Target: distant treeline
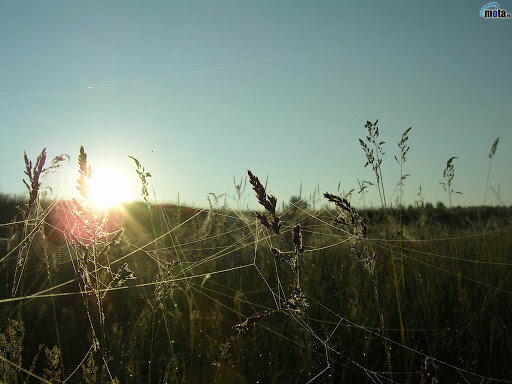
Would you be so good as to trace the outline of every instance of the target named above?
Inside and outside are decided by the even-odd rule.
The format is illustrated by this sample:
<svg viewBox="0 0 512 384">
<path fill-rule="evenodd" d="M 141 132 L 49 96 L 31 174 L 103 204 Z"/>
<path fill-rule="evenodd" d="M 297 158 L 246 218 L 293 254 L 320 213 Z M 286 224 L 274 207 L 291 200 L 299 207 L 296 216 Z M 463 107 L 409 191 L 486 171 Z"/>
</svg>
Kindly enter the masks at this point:
<svg viewBox="0 0 512 384">
<path fill-rule="evenodd" d="M 406 226 L 415 222 L 424 222 L 453 225 L 460 230 L 480 228 L 494 225 L 499 226 L 508 225 L 512 215 L 512 206 L 476 206 L 448 208 L 441 201 L 434 204 L 428 202 L 421 206 L 409 206 L 402 209 L 396 208 L 362 208 L 356 210 L 367 220 L 368 224 L 385 224 L 391 218 L 401 220 Z M 16 218 L 19 212 L 18 207 L 27 202 L 25 198 L 0 193 L 0 223 L 7 223 Z M 137 216 L 138 220 L 145 221 L 143 217 L 148 215 L 146 204 L 141 202 L 126 203 L 129 212 Z M 298 213 L 301 208 L 312 211 L 306 201 L 293 200 L 295 206 L 289 204 L 285 206 L 285 218 Z M 183 215 L 186 211 L 195 212 L 194 208 L 169 203 L 154 205 L 160 209 L 164 209 L 170 213 L 180 211 Z M 6 229 L 0 229 L 0 237 L 6 236 Z M 213 209 L 226 209 L 230 211 L 230 207 Z"/>
</svg>

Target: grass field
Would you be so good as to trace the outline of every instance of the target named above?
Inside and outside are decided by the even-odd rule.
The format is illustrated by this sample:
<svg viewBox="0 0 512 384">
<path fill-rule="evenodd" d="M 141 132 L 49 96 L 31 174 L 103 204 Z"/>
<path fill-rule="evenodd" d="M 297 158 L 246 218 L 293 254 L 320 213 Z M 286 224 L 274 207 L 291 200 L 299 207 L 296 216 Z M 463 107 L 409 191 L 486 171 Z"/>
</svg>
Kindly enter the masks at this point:
<svg viewBox="0 0 512 384">
<path fill-rule="evenodd" d="M 110 211 L 94 210 L 87 202 L 87 178 L 91 175 L 83 149 L 79 157 L 78 198 L 64 201 L 45 200 L 39 195 L 46 157 L 44 151 L 34 165 L 26 158 L 28 200 L 1 196 L 0 291 L 0 382 L 141 383 L 389 383 L 494 383 L 512 379 L 512 207 L 447 207 L 418 200 L 414 207 L 401 205 L 401 192 L 394 208 L 386 200 L 379 159 L 380 148 L 371 122 L 369 142 L 378 145 L 374 153 L 362 142 L 369 163 L 376 175 L 376 181 L 361 188 L 378 187 L 382 209 L 354 209 L 350 203 L 351 194 L 343 196 L 315 193 L 309 200 L 297 197 L 288 202 L 277 201 L 250 171 L 248 179 L 236 184 L 227 199 L 211 195 L 208 208 L 151 203 L 147 192 L 150 175 L 135 158 L 136 170 L 141 180 L 143 202 L 126 204 Z M 451 206 L 454 172 L 452 157 L 442 173 Z M 402 170 L 408 149 L 406 131 L 399 146 L 403 157 L 396 159 Z M 242 198 L 259 202 L 260 211 L 240 209 Z M 399 187 L 404 187 L 407 175 L 401 172 Z M 56 169 L 64 157 L 49 164 Z"/>
<path fill-rule="evenodd" d="M 259 0 L 45 1 L 17 0 L 0 2 L 0 384 L 512 384 L 512 165 L 510 112 L 512 100 L 511 2 L 451 1 L 335 1 Z"/>
</svg>

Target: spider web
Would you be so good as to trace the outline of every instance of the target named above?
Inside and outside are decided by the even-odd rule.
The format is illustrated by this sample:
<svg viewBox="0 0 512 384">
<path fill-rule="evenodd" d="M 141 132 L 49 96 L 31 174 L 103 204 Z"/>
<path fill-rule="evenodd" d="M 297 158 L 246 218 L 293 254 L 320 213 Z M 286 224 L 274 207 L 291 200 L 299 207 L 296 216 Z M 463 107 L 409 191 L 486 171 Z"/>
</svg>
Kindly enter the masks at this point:
<svg viewBox="0 0 512 384">
<path fill-rule="evenodd" d="M 254 321 L 253 326 L 281 340 L 316 356 L 323 367 L 316 372 L 310 372 L 301 381 L 308 383 L 324 380 L 335 365 L 365 377 L 373 383 L 400 382 L 400 375 L 421 375 L 420 371 L 376 371 L 350 356 L 333 341 L 339 334 L 349 329 L 356 329 L 369 338 L 389 342 L 400 353 L 410 353 L 422 359 L 428 359 L 447 369 L 455 371 L 466 382 L 512 382 L 505 379 L 487 377 L 431 355 L 386 336 L 378 326 L 361 324 L 349 316 L 322 303 L 314 292 L 305 292 L 306 299 L 315 309 L 315 313 L 286 311 L 282 306 L 289 298 L 290 281 L 284 278 L 283 267 L 271 254 L 270 249 L 277 244 L 286 244 L 285 239 L 291 236 L 292 225 L 285 225 L 279 237 L 259 223 L 251 212 L 212 206 L 208 209 L 178 208 L 192 211 L 188 218 L 170 217 L 164 206 L 156 204 L 149 206 L 151 214 L 161 227 L 161 233 L 155 230 L 152 238 L 137 245 L 127 236 L 121 237 L 120 248 L 128 251 L 114 256 L 108 252 L 93 262 L 85 277 L 80 264 L 80 245 L 65 235 L 63 244 L 57 245 L 50 242 L 41 227 L 48 224 L 47 218 L 58 202 L 52 202 L 45 208 L 39 203 L 36 214 L 25 220 L 2 224 L 7 227 L 23 225 L 23 236 L 0 260 L 4 263 L 15 258 L 21 271 L 13 280 L 13 296 L 0 299 L 0 305 L 9 306 L 12 314 L 22 303 L 47 298 L 54 299 L 72 296 L 81 297 L 93 339 L 88 350 L 79 364 L 66 371 L 67 376 L 61 382 L 71 381 L 92 352 L 100 355 L 111 381 L 115 380 L 109 368 L 105 322 L 104 300 L 121 291 L 154 289 L 146 297 L 147 305 L 169 310 L 163 302 L 175 291 L 185 291 L 191 303 L 199 308 L 197 300 L 201 297 L 246 321 L 264 312 L 273 314 L 263 321 Z M 497 294 L 512 294 L 505 286 L 512 270 L 496 285 L 432 263 L 436 260 L 447 260 L 487 267 L 509 268 L 512 263 L 501 261 L 478 260 L 432 252 L 414 247 L 425 243 L 452 242 L 508 233 L 512 228 L 508 226 L 484 232 L 444 238 L 399 240 L 384 238 L 369 238 L 379 255 L 403 258 L 433 271 L 459 278 L 488 290 L 480 312 L 484 312 Z M 328 207 L 312 212 L 291 203 L 280 215 L 285 216 L 295 210 L 294 224 L 300 224 L 304 234 L 308 235 L 301 263 L 321 262 L 324 251 L 335 249 L 344 252 L 343 247 L 350 239 L 350 235 L 331 222 L 337 214 Z M 122 262 L 135 263 L 135 258 L 143 256 L 156 267 L 157 272 L 148 280 L 137 279 L 117 286 L 110 285 L 104 271 L 115 277 Z M 225 285 L 214 278 L 220 275 L 234 275 L 246 270 L 258 277 L 261 284 L 257 290 L 241 291 Z M 34 253 L 38 256 L 41 266 L 30 271 L 37 276 L 31 276 L 32 284 L 20 288 L 26 263 Z M 408 330 L 444 335 L 454 327 L 467 328 L 473 320 L 469 319 L 460 324 L 452 324 L 444 328 L 419 328 Z M 74 277 L 63 282 L 55 282 L 57 269 L 67 265 L 72 267 Z M 306 334 L 313 342 L 314 348 L 289 336 L 289 330 L 294 327 Z M 23 372 L 44 382 L 50 382 L 1 355 L 0 359 Z M 197 237 L 180 242 L 179 231 L 189 231 L 189 226 L 195 226 Z M 232 256 L 244 250 L 252 250 L 252 260 L 242 263 Z M 276 315 L 287 317 L 285 329 L 274 328 L 272 318 Z M 231 191 L 234 201 L 239 203 L 242 196 L 235 182 L 235 189 Z M 233 227 L 225 231 L 215 220 L 229 220 Z M 230 240 L 228 245 L 209 246 L 209 241 L 226 239 Z M 245 304 L 248 311 L 225 304 L 237 302 Z M 308 245 L 307 240 L 322 238 L 322 245 Z M 267 299 L 251 299 L 254 294 L 266 294 Z M 244 331 L 232 337 L 244 338 L 248 332 Z M 386 332 L 398 332 L 398 328 L 387 328 Z M 171 333 L 166 332 L 172 349 Z M 222 262 L 231 262 L 229 266 L 222 267 Z M 69 286 L 76 286 L 78 290 L 69 290 Z M 303 271 L 302 278 L 307 278 L 307 272 Z M 262 267 L 269 262 L 272 268 Z M 403 247 L 398 242 L 411 244 Z M 162 318 L 166 323 L 166 315 L 161 313 Z M 347 251 L 345 258 L 351 257 Z"/>
</svg>

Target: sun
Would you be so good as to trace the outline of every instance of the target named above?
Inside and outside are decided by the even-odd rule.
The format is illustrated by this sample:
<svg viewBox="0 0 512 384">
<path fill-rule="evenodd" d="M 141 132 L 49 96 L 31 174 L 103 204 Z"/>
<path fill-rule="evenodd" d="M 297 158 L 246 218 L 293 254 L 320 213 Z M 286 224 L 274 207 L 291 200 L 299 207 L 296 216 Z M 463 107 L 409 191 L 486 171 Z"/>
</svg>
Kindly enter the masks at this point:
<svg viewBox="0 0 512 384">
<path fill-rule="evenodd" d="M 92 176 L 88 179 L 89 194 L 88 196 L 91 203 L 98 209 L 107 209 L 119 206 L 123 203 L 135 200 L 135 191 L 127 177 L 123 177 L 122 174 L 110 168 L 103 167 L 93 169 Z"/>
</svg>

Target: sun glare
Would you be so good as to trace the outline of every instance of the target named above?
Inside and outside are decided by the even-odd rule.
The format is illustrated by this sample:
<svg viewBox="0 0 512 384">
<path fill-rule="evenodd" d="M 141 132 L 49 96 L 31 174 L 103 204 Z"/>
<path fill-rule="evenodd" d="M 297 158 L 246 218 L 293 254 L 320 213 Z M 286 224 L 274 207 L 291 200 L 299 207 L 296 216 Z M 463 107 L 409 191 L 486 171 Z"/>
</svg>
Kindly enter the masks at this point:
<svg viewBox="0 0 512 384">
<path fill-rule="evenodd" d="M 109 168 L 95 168 L 89 181 L 89 199 L 96 208 L 105 209 L 118 206 L 122 203 L 134 200 L 135 197 L 133 185 L 132 187 L 126 178 L 123 178 L 121 174 Z"/>
</svg>

